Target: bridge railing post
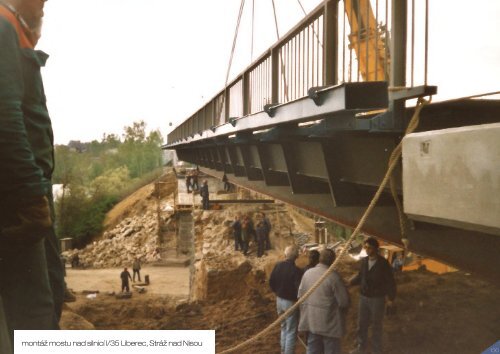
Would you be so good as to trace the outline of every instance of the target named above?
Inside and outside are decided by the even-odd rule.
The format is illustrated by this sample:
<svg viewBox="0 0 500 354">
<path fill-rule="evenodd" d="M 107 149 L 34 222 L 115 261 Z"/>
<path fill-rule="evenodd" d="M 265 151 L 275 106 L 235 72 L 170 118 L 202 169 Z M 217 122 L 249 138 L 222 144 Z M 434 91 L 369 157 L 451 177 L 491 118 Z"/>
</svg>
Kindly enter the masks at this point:
<svg viewBox="0 0 500 354">
<path fill-rule="evenodd" d="M 279 103 L 279 58 L 281 47 L 274 47 L 271 52 L 271 67 L 272 65 L 271 72 L 271 104 L 275 104 Z"/>
<path fill-rule="evenodd" d="M 225 95 L 224 104 L 224 123 L 228 122 L 229 121 L 230 113 L 230 88 L 226 86 L 224 94 Z"/>
<path fill-rule="evenodd" d="M 338 16 L 338 1 L 334 0 L 325 2 L 323 27 L 324 25 L 323 36 L 324 49 L 323 52 L 323 70 L 324 76 L 323 85 L 334 85 L 338 83 Z"/>
<path fill-rule="evenodd" d="M 243 112 L 243 116 L 249 115 L 250 113 L 250 82 L 249 77 L 250 71 L 246 71 L 242 76 L 242 96 Z"/>
</svg>

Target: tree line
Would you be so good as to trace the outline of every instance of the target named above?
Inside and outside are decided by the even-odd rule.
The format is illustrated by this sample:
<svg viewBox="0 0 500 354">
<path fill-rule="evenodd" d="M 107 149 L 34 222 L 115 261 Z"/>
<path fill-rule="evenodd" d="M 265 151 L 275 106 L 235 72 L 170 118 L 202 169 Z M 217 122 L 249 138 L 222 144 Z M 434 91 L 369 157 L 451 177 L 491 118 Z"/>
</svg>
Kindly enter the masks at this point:
<svg viewBox="0 0 500 354">
<path fill-rule="evenodd" d="M 62 185 L 61 191 L 55 203 L 56 221 L 56 231 L 59 238 L 74 237 L 76 247 L 82 247 L 91 241 L 92 237 L 100 233 L 106 213 L 119 201 L 138 188 L 154 180 L 161 172 L 161 167 L 163 163 L 163 154 L 161 148 L 163 141 L 161 133 L 157 130 L 146 133 L 146 125 L 144 121 L 139 121 L 125 127 L 121 138 L 115 134 L 104 134 L 100 142 L 96 140 L 86 143 L 78 141 L 72 141 L 67 145 L 55 145 L 55 169 L 53 175 L 53 183 Z"/>
</svg>

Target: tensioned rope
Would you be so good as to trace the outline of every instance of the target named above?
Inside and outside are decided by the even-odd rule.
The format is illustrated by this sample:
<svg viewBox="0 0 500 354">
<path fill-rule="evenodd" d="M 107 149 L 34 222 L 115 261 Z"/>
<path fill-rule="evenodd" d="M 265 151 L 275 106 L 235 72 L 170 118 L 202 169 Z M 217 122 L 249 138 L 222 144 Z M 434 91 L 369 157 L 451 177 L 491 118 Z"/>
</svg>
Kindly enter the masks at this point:
<svg viewBox="0 0 500 354">
<path fill-rule="evenodd" d="M 392 174 L 392 173 L 398 162 L 402 152 L 402 140 L 395 148 L 390 157 L 387 171 L 382 181 L 373 198 L 350 237 L 347 241 L 345 246 L 338 256 L 335 261 L 315 284 L 291 307 L 281 315 L 272 323 L 267 327 L 253 337 L 231 348 L 225 350 L 219 354 L 231 353 L 241 349 L 256 341 L 266 335 L 283 321 L 303 303 L 320 285 L 336 268 L 341 259 L 347 254 L 349 247 L 353 240 L 358 234 L 378 201 Z M 421 110 L 430 102 L 422 98 L 419 98 L 413 115 L 406 129 L 405 135 L 412 133 L 417 127 L 419 123 Z"/>
<path fill-rule="evenodd" d="M 255 0 L 252 0 L 252 23 L 251 40 L 251 58 L 250 62 L 254 61 L 253 60 L 253 56 L 254 38 L 254 14 L 255 4 Z"/>
<path fill-rule="evenodd" d="M 500 94 L 500 91 L 494 91 L 492 92 L 477 94 L 469 96 L 465 96 L 448 100 L 444 101 L 440 101 L 439 103 L 448 102 L 458 101 L 463 100 L 477 98 L 489 96 L 498 95 Z"/>
<path fill-rule="evenodd" d="M 320 39 L 317 33 L 314 28 L 314 26 L 312 26 L 312 30 L 317 40 L 318 44 L 321 48 L 323 48 L 323 44 Z M 300 0 L 297 0 L 299 5 L 301 9 L 304 14 L 305 17 L 307 14 L 304 7 L 303 6 Z"/>
<path fill-rule="evenodd" d="M 238 33 L 242 15 L 244 6 L 245 0 L 242 0 L 240 6 L 239 13 L 235 30 L 232 47 L 225 81 L 225 87 L 224 91 L 225 93 L 227 89 L 227 85 L 233 58 L 235 50 Z M 222 112 L 222 107 L 224 106 L 226 94 L 224 94 L 222 98 L 218 113 L 220 119 L 221 110 Z"/>
<path fill-rule="evenodd" d="M 286 101 L 288 102 L 288 87 L 285 74 L 285 66 L 283 61 L 282 48 L 284 47 L 281 47 L 278 54 L 280 59 L 281 65 L 281 72 L 283 80 L 284 86 L 284 93 Z M 279 39 L 279 32 L 277 18 L 275 4 L 274 0 L 272 0 L 272 4 L 274 16 L 277 39 L 278 41 Z"/>
</svg>

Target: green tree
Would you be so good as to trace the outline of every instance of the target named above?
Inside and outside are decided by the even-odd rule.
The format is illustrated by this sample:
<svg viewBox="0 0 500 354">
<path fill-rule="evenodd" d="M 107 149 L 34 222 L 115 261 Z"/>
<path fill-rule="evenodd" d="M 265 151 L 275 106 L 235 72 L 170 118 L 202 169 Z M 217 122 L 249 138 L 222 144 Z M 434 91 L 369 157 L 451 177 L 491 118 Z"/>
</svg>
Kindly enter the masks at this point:
<svg viewBox="0 0 500 354">
<path fill-rule="evenodd" d="M 123 190 L 127 187 L 130 181 L 128 168 L 125 165 L 116 169 L 111 170 L 107 171 L 102 175 L 97 177 L 91 182 L 90 187 L 90 192 L 94 199 L 103 196 L 118 197 Z"/>
<path fill-rule="evenodd" d="M 101 141 L 94 140 L 89 143 L 73 142 L 71 146 L 58 145 L 55 149 L 56 168 L 53 177 L 53 182 L 63 184 L 63 196 L 56 202 L 57 224 L 57 232 L 60 237 L 76 237 L 77 245 L 84 246 L 92 237 L 100 232 L 106 212 L 124 195 L 140 185 L 142 180 L 149 181 L 157 169 L 162 166 L 162 153 L 161 146 L 163 139 L 160 132 L 156 130 L 146 133 L 146 125 L 144 121 L 138 121 L 129 126 L 124 127 L 123 142 L 114 134 L 104 134 Z"/>
</svg>

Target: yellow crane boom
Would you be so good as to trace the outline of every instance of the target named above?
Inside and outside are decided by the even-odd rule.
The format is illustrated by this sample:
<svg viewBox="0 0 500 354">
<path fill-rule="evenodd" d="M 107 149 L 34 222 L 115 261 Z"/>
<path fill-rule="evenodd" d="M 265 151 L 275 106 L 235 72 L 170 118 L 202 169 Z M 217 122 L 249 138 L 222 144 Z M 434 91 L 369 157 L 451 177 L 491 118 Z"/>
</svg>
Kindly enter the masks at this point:
<svg viewBox="0 0 500 354">
<path fill-rule="evenodd" d="M 349 49 L 354 50 L 358 59 L 358 69 L 364 81 L 387 81 L 389 76 L 389 69 L 390 59 L 388 47 L 388 35 L 385 26 L 378 26 L 369 0 L 344 0 L 345 12 L 348 19 L 351 30 L 349 37 Z"/>
</svg>

